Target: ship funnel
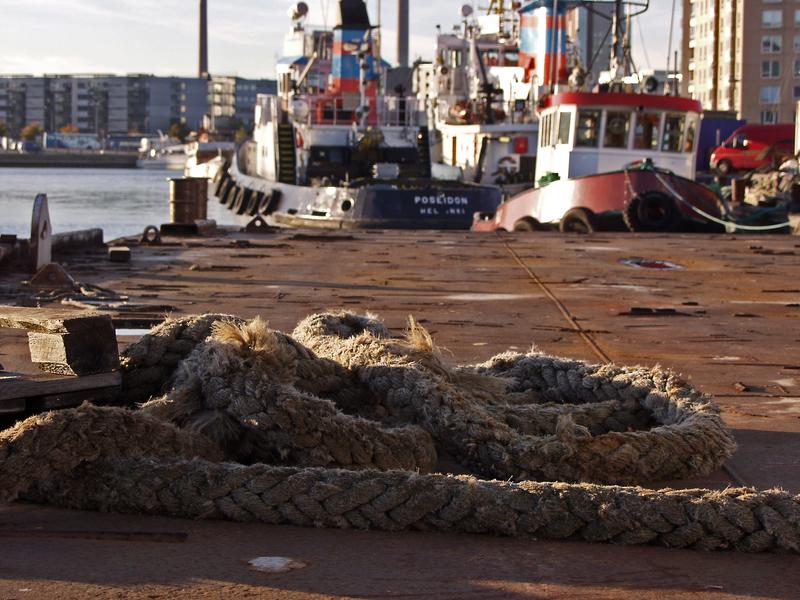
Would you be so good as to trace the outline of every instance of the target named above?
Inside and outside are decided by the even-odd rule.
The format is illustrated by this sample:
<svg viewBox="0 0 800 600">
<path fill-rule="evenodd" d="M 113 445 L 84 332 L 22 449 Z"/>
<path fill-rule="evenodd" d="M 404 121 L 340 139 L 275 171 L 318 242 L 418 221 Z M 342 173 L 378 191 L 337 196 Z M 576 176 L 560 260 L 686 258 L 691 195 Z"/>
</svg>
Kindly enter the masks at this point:
<svg viewBox="0 0 800 600">
<path fill-rule="evenodd" d="M 567 68 L 566 21 L 567 3 L 556 0 L 539 0 L 524 7 L 519 11 L 520 15 L 519 65 L 525 69 L 527 82 L 535 79 L 538 86 L 553 86 L 560 83 L 566 83 L 568 77 Z"/>
<path fill-rule="evenodd" d="M 360 81 L 363 68 L 365 80 L 374 84 L 377 75 L 375 60 L 372 53 L 373 47 L 373 41 L 367 8 L 363 0 L 340 0 L 340 22 L 334 30 L 331 91 L 336 94 L 359 94 L 361 86 Z"/>
<path fill-rule="evenodd" d="M 200 0 L 199 31 L 199 78 L 208 78 L 209 74 L 208 59 L 207 4 L 207 0 Z"/>
<path fill-rule="evenodd" d="M 398 33 L 397 46 L 397 53 L 398 67 L 409 67 L 409 0 L 398 0 L 398 22 L 397 29 Z"/>
</svg>

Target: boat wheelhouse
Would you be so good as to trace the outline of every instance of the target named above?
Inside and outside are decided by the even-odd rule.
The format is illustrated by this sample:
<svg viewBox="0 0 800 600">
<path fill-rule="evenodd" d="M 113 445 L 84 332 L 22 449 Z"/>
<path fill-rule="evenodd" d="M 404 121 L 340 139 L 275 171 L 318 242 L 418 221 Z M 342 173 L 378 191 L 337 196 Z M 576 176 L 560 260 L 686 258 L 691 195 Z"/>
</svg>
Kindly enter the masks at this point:
<svg viewBox="0 0 800 600">
<path fill-rule="evenodd" d="M 546 96 L 540 102 L 540 131 L 536 175 L 537 182 L 572 178 L 618 170 L 632 163 L 649 159 L 658 167 L 690 179 L 695 178 L 697 134 L 702 110 L 699 102 L 688 98 L 637 93 L 607 93 L 566 92 Z"/>
<path fill-rule="evenodd" d="M 713 191 L 694 181 L 697 135 L 702 107 L 698 102 L 686 98 L 638 93 L 610 92 L 565 92 L 546 96 L 540 102 L 540 130 L 537 167 L 537 187 L 519 194 L 500 206 L 495 213 L 477 215 L 473 229 L 488 231 L 499 229 L 525 231 L 557 227 L 562 231 L 590 232 L 606 229 L 627 229 L 633 231 L 719 230 L 727 209 Z"/>
</svg>

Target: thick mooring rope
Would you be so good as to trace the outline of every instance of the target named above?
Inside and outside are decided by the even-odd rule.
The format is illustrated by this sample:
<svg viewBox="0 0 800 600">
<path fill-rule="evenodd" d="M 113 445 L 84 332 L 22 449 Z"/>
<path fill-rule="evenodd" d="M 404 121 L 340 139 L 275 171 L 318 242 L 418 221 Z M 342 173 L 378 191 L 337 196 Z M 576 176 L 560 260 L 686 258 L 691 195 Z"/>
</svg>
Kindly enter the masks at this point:
<svg viewBox="0 0 800 600">
<path fill-rule="evenodd" d="M 0 434 L 0 477 L 4 499 L 23 498 L 77 508 L 317 526 L 393 530 L 414 529 L 474 532 L 716 549 L 800 551 L 800 498 L 778 490 L 662 490 L 596 485 L 587 482 L 632 484 L 707 473 L 721 465 L 734 451 L 734 443 L 709 398 L 662 369 L 595 366 L 536 353 L 500 355 L 481 365 L 452 368 L 441 359 L 428 334 L 412 320 L 407 339 L 395 339 L 377 319 L 343 313 L 316 315 L 301 322 L 291 336 L 270 329 L 262 322 L 211 315 L 164 323 L 124 353 L 124 395 L 130 400 L 147 401 L 140 410 L 83 408 L 32 418 Z M 437 450 L 476 474 L 505 482 L 435 474 Z"/>
</svg>

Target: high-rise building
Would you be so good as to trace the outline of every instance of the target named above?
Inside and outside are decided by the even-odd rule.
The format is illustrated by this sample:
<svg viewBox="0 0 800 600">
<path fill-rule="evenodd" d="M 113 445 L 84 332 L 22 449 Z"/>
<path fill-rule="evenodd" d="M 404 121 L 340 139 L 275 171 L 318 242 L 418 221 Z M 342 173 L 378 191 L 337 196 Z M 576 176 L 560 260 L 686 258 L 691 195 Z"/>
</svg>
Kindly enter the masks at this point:
<svg viewBox="0 0 800 600">
<path fill-rule="evenodd" d="M 682 69 L 686 90 L 692 97 L 701 101 L 706 110 L 735 111 L 742 118 L 755 123 L 790 122 L 794 120 L 796 100 L 800 100 L 800 4 L 792 0 L 683 0 L 683 50 Z"/>
</svg>

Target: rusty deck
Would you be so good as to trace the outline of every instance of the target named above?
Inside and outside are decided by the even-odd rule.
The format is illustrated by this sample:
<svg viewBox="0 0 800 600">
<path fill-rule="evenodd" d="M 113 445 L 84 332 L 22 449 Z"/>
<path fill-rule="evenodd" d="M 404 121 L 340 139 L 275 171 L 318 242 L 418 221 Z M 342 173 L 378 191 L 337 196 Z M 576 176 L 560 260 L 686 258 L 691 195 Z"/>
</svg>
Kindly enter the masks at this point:
<svg viewBox="0 0 800 600">
<path fill-rule="evenodd" d="M 265 235 L 231 234 L 214 238 L 167 239 L 162 246 L 133 247 L 133 260 L 128 266 L 106 262 L 101 254 L 72 257 L 65 265 L 75 279 L 112 289 L 142 306 L 135 312 L 116 315 L 130 326 L 161 316 L 168 305 L 179 315 L 211 311 L 267 318 L 273 327 L 288 330 L 309 313 L 335 307 L 378 313 L 391 328 L 401 330 L 409 313 L 418 318 L 457 362 L 478 362 L 509 348 L 524 351 L 533 344 L 549 353 L 595 361 L 664 365 L 682 373 L 697 386 L 715 396 L 741 447 L 727 469 L 704 479 L 664 484 L 718 487 L 739 484 L 800 490 L 800 238 L 789 236 L 700 236 L 609 234 L 579 237 L 550 234 L 490 234 L 423 232 L 278 232 Z M 14 538 L 7 541 L 0 567 L 14 583 L 0 582 L 0 597 L 10 597 L 15 587 L 76 596 L 100 595 L 111 586 L 123 597 L 136 597 L 140 592 L 173 597 L 271 595 L 296 598 L 337 596 L 446 598 L 619 597 L 796 597 L 800 588 L 800 558 L 791 556 L 747 556 L 565 543 L 548 543 L 469 536 L 310 531 L 276 527 L 103 516 L 16 505 L 1 512 L 6 523 L 51 525 L 66 519 L 86 527 L 155 527 L 159 524 L 191 533 L 185 549 L 155 545 L 135 578 L 103 548 L 144 555 L 139 543 Z M 248 572 L 239 562 L 254 554 L 289 555 L 309 563 L 308 569 L 269 577 Z M 0 363 L 16 371 L 27 370 L 25 336 L 0 331 Z M 637 268 L 623 263 L 632 258 L 669 260 L 682 268 L 671 270 Z M 220 555 L 220 564 L 198 573 L 190 554 L 196 551 Z M 13 301 L 13 275 L 0 276 L 1 301 Z M 56 547 L 67 556 L 68 570 L 46 559 Z M 182 575 L 158 574 L 160 554 Z M 17 559 L 21 553 L 39 557 L 35 565 Z"/>
</svg>

